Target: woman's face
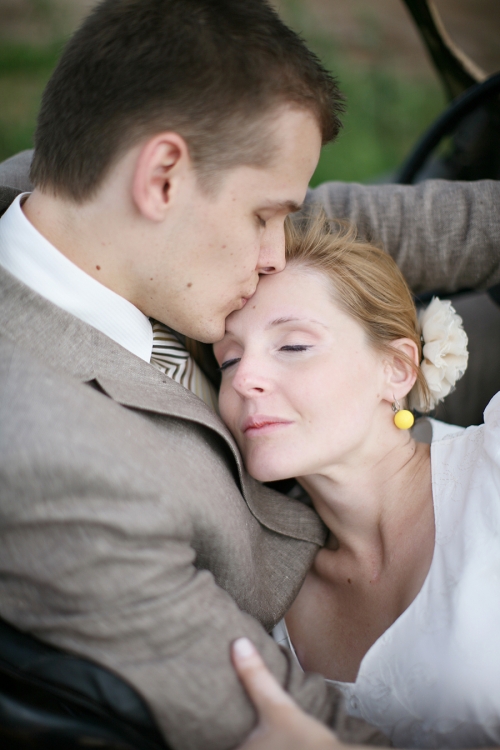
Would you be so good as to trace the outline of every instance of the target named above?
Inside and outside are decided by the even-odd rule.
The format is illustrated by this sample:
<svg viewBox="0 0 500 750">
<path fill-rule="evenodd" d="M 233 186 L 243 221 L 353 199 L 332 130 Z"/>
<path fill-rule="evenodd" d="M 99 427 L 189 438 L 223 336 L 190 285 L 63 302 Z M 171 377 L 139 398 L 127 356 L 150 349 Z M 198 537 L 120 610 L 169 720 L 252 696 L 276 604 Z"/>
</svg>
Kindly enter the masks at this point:
<svg viewBox="0 0 500 750">
<path fill-rule="evenodd" d="M 387 400 L 387 365 L 382 356 L 367 343 L 364 329 L 334 303 L 329 280 L 318 272 L 291 265 L 278 275 L 262 276 L 256 293 L 243 308 L 227 317 L 225 337 L 213 347 L 222 370 L 220 408 L 222 417 L 236 438 L 250 474 L 262 482 L 326 472 L 333 465 L 352 464 L 377 444 L 380 428 L 379 414 L 390 421 L 390 409 Z"/>
</svg>

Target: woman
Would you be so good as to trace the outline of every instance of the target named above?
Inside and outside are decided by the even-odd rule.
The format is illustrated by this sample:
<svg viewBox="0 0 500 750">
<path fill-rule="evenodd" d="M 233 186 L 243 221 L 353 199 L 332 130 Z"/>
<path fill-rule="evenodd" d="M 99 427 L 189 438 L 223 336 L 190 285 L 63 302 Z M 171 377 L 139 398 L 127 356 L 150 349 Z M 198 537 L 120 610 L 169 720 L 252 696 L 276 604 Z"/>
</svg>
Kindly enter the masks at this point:
<svg viewBox="0 0 500 750">
<path fill-rule="evenodd" d="M 413 420 L 405 404 L 426 411 L 449 392 L 467 365 L 466 337 L 450 304 L 434 300 L 418 322 L 411 295 L 396 265 L 383 251 L 357 240 L 350 229 L 332 234 L 324 219 L 289 233 L 286 271 L 262 278 L 256 294 L 243 309 L 228 317 L 225 338 L 214 347 L 222 372 L 220 412 L 238 441 L 250 474 L 264 482 L 296 476 L 329 530 L 328 542 L 318 554 L 297 598 L 275 636 L 288 642 L 304 669 L 321 672 L 344 692 L 349 712 L 377 726 L 399 747 L 469 747 L 500 744 L 500 650 L 496 647 L 500 624 L 500 394 L 488 404 L 484 425 L 463 430 L 433 422 L 433 446 L 417 442 L 407 428 Z"/>
</svg>

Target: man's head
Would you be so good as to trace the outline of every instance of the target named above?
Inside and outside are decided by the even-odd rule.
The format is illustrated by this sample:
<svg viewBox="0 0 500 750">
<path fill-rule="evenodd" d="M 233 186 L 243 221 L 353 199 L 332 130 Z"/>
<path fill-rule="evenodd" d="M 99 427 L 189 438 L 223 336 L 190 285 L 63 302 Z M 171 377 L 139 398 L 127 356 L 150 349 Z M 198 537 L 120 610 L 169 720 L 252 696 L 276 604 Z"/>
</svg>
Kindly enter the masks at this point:
<svg viewBox="0 0 500 750">
<path fill-rule="evenodd" d="M 30 176 L 40 192 L 82 207 L 98 198 L 110 183 L 116 195 L 116 175 L 129 184 L 134 211 L 142 224 L 141 236 L 154 247 L 154 259 L 141 252 L 134 269 L 136 283 L 117 284 L 104 274 L 93 274 L 146 312 L 190 335 L 209 341 L 224 333 L 220 320 L 254 290 L 258 273 L 278 271 L 284 262 L 283 221 L 293 203 L 301 204 L 322 143 L 332 140 L 338 132 L 341 97 L 332 78 L 294 32 L 286 27 L 265 0 L 106 0 L 98 5 L 69 42 L 45 92 L 35 138 L 35 155 Z M 214 221 L 243 222 L 243 213 L 261 228 L 252 238 L 242 223 L 239 243 L 237 225 L 226 239 L 235 246 L 226 247 L 221 223 L 214 232 Z M 260 208 L 267 203 L 282 207 L 263 216 Z M 151 235 L 145 224 L 149 221 L 162 228 Z M 251 185 L 254 193 L 245 206 L 240 204 Z M 180 267 L 191 269 L 187 279 L 178 275 Z M 83 264 L 89 273 L 102 264 Z M 207 271 L 223 264 L 217 277 Z"/>
<path fill-rule="evenodd" d="M 334 138 L 339 129 L 338 112 L 340 98 L 333 80 L 296 35 L 286 27 L 265 0 L 106 0 L 98 5 L 69 42 L 45 91 L 36 134 L 36 153 L 32 169 L 33 183 L 80 201 L 94 194 L 111 165 L 133 144 L 166 129 L 177 132 L 186 140 L 194 166 L 207 187 L 219 171 L 241 164 L 263 166 L 272 155 L 274 143 L 269 137 L 269 120 L 280 105 L 291 104 L 315 113 L 324 143 Z"/>
</svg>

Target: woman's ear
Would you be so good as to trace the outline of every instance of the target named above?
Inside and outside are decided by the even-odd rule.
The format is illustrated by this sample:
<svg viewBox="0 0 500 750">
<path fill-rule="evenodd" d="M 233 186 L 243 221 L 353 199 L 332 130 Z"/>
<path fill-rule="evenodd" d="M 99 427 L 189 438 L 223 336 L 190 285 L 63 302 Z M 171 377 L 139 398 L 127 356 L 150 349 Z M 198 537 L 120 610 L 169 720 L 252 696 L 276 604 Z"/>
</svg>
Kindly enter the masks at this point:
<svg viewBox="0 0 500 750">
<path fill-rule="evenodd" d="M 391 402 L 395 399 L 400 400 L 407 396 L 415 383 L 417 376 L 416 368 L 419 366 L 419 357 L 418 348 L 415 342 L 408 338 L 402 338 L 391 343 L 391 348 L 394 352 L 389 354 L 385 360 L 386 387 L 387 391 L 384 395 L 385 399 Z M 411 363 L 415 364 L 414 368 Z"/>
<path fill-rule="evenodd" d="M 165 132 L 157 135 L 146 142 L 141 149 L 137 158 L 133 175 L 132 196 L 135 206 L 144 217 L 156 222 L 161 222 L 164 218 L 173 201 L 186 172 L 191 169 L 191 162 L 186 142 L 179 134 L 170 132 Z"/>
</svg>

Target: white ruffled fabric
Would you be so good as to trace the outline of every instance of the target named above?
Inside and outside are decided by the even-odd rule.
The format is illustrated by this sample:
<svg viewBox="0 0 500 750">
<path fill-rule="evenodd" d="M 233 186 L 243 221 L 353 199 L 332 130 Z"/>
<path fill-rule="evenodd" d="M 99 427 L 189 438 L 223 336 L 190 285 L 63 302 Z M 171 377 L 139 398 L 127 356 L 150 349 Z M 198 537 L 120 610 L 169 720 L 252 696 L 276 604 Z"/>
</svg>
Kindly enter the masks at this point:
<svg viewBox="0 0 500 750">
<path fill-rule="evenodd" d="M 421 367 L 430 391 L 430 401 L 429 408 L 432 409 L 454 389 L 456 383 L 462 376 L 466 369 L 468 361 L 468 353 L 467 349 L 468 339 L 463 327 L 461 318 L 456 312 L 449 300 L 444 300 L 434 297 L 428 307 L 419 314 L 422 338 L 424 343 Z M 426 405 L 417 385 L 410 395 L 410 406 L 420 411 L 426 411 Z"/>
</svg>

